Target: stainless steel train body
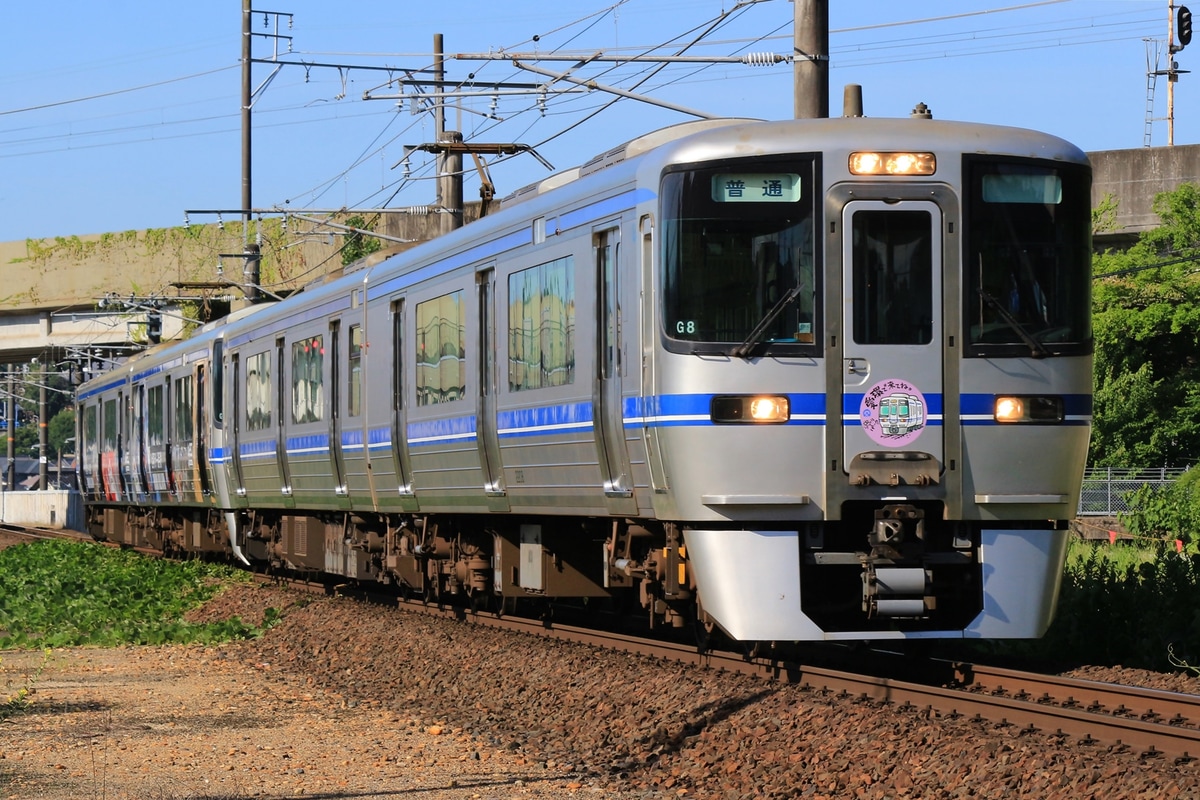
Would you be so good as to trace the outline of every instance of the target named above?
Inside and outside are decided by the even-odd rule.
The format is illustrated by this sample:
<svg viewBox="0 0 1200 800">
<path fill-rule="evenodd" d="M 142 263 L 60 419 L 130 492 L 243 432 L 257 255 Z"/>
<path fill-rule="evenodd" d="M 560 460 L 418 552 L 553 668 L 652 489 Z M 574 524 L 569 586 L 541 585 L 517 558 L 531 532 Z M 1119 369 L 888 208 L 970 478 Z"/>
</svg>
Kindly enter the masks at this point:
<svg viewBox="0 0 1200 800">
<path fill-rule="evenodd" d="M 146 354 L 79 389 L 81 468 L 94 535 L 171 549 L 216 551 L 283 567 L 400 584 L 435 598 L 459 594 L 501 608 L 523 598 L 587 597 L 641 604 L 654 624 L 697 622 L 741 640 L 1038 637 L 1052 620 L 1071 517 L 1075 511 L 1091 421 L 1090 168 L 1082 152 L 1057 138 L 1017 129 L 918 119 L 696 122 L 653 133 L 513 195 L 496 214 L 380 263 L 208 327 L 191 339 Z"/>
</svg>

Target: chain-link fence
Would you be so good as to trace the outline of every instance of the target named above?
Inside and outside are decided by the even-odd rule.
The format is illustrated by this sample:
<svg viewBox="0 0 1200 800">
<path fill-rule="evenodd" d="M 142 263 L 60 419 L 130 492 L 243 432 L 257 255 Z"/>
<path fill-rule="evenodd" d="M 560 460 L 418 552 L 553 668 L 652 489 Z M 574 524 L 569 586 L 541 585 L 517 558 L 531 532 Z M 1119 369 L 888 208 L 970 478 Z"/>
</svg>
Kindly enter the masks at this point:
<svg viewBox="0 0 1200 800">
<path fill-rule="evenodd" d="M 1160 487 L 1176 480 L 1187 470 L 1180 468 L 1139 469 L 1105 468 L 1088 468 L 1084 475 L 1078 512 L 1079 516 L 1098 516 L 1113 517 L 1130 510 L 1126 497 L 1131 492 L 1145 485 Z"/>
</svg>

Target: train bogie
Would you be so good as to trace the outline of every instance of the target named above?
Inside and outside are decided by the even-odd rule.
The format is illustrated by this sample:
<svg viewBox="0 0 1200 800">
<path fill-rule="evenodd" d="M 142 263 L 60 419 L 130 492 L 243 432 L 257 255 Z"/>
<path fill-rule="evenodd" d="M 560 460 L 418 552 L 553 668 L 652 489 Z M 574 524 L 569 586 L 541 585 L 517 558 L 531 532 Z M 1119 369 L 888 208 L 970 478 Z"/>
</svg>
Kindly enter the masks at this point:
<svg viewBox="0 0 1200 800">
<path fill-rule="evenodd" d="M 748 640 L 1037 636 L 1049 625 L 1087 445 L 1091 411 L 1091 333 L 1088 326 L 1089 170 L 1082 152 L 1055 138 L 1013 129 L 919 120 L 846 119 L 768 123 L 709 121 L 656 132 L 520 193 L 498 213 L 409 251 L 204 330 L 192 340 L 148 353 L 80 390 L 80 442 L 93 532 L 178 549 L 204 549 L 281 568 L 393 584 L 431 598 L 463 597 L 477 607 L 503 608 L 525 599 L 608 598 L 643 610 L 655 624 L 693 621 Z"/>
</svg>

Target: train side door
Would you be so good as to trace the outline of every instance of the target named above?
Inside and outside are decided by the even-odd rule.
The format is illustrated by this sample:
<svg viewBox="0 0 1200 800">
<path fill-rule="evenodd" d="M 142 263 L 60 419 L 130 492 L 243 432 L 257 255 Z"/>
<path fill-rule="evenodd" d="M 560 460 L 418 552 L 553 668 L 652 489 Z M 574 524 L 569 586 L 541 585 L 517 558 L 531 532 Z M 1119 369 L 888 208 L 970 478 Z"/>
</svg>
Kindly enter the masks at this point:
<svg viewBox="0 0 1200 800">
<path fill-rule="evenodd" d="M 194 447 L 197 485 L 202 498 L 212 495 L 212 476 L 208 452 L 208 439 L 207 432 L 209 427 L 208 392 L 208 375 L 205 362 L 197 364 L 195 379 L 195 398 L 193 423 L 194 427 Z"/>
<path fill-rule="evenodd" d="M 498 385 L 496 355 L 497 351 L 495 309 L 495 269 L 489 268 L 476 273 L 479 332 L 479 392 L 476 402 L 476 418 L 477 442 L 489 511 L 509 511 L 501 461 L 497 425 L 497 401 Z"/>
<path fill-rule="evenodd" d="M 604 490 L 609 510 L 614 513 L 637 513 L 625 436 L 622 389 L 621 316 L 619 273 L 620 243 L 619 229 L 614 227 L 595 231 L 593 235 L 596 295 L 596 369 L 593 394 L 593 425 Z"/>
<path fill-rule="evenodd" d="M 391 303 L 392 340 L 391 345 L 391 388 L 392 400 L 391 433 L 393 461 L 399 494 L 404 500 L 406 510 L 419 510 L 413 489 L 412 474 L 412 463 L 407 440 L 407 417 L 405 367 L 405 299 L 399 298 Z"/>
<path fill-rule="evenodd" d="M 343 449 L 342 424 L 344 396 L 342 382 L 342 352 L 341 348 L 342 334 L 341 319 L 330 320 L 329 329 L 330 340 L 329 379 L 330 394 L 329 443 L 330 462 L 336 497 L 340 500 L 349 496 L 346 474 L 345 456 Z"/>
<path fill-rule="evenodd" d="M 231 354 L 229 382 L 231 397 L 226 446 L 229 458 L 232 488 L 236 497 L 245 497 L 247 492 L 245 484 L 243 467 L 240 448 L 243 411 L 245 400 L 243 392 L 243 367 L 240 353 Z"/>
<path fill-rule="evenodd" d="M 852 485 L 921 485 L 938 483 L 944 455 L 942 416 L 943 393 L 942 314 L 943 309 L 941 211 L 937 204 L 926 201 L 863 200 L 846 203 L 842 213 L 843 281 L 844 312 L 842 317 L 843 363 L 843 464 Z"/>
<path fill-rule="evenodd" d="M 286 409 L 292 408 L 288 397 L 289 382 L 285 376 L 291 374 L 285 370 L 285 339 L 281 337 L 276 340 L 275 354 L 276 358 L 274 386 L 275 392 L 275 409 L 279 412 L 275 415 L 276 439 L 275 449 L 278 473 L 282 481 L 280 491 L 286 507 L 291 508 L 295 505 L 287 450 Z"/>
</svg>

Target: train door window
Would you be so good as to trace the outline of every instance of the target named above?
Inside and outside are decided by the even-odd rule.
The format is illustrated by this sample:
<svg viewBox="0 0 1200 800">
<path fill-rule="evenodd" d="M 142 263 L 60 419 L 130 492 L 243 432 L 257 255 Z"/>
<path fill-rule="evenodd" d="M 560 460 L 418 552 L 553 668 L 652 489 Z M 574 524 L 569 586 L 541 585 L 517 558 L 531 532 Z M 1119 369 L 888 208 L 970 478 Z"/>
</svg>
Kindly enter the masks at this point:
<svg viewBox="0 0 1200 800">
<path fill-rule="evenodd" d="M 330 418 L 335 421 L 341 418 L 341 403 L 342 399 L 340 350 L 341 334 L 341 321 L 336 319 L 330 321 L 329 330 L 330 351 L 333 356 L 331 360 L 329 381 L 330 385 Z"/>
<path fill-rule="evenodd" d="M 175 411 L 174 428 L 172 434 L 172 443 L 191 442 L 194 436 L 193 411 L 192 375 L 176 378 L 174 395 Z"/>
<path fill-rule="evenodd" d="M 292 424 L 302 424 L 320 421 L 325 418 L 324 407 L 324 335 L 314 335 L 292 344 Z"/>
<path fill-rule="evenodd" d="M 350 418 L 360 416 L 362 412 L 363 392 L 362 358 L 363 350 L 363 338 L 361 325 L 352 325 L 349 330 L 348 345 L 348 374 L 347 413 Z"/>
<path fill-rule="evenodd" d="M 267 351 L 246 358 L 246 430 L 266 430 L 272 425 L 271 411 L 271 360 Z"/>
<path fill-rule="evenodd" d="M 403 347 L 404 337 L 404 300 L 396 300 L 392 306 L 392 350 L 394 359 L 392 381 L 392 388 L 393 406 L 395 410 L 403 409 L 405 405 L 404 388 L 404 351 Z"/>
<path fill-rule="evenodd" d="M 147 416 L 147 429 L 148 445 L 152 447 L 162 447 L 165 441 L 165 387 L 161 385 L 149 386 Z"/>
<path fill-rule="evenodd" d="M 223 428 L 224 416 L 224 376 L 223 353 L 223 342 L 219 340 L 213 343 L 211 367 L 212 407 L 212 416 L 213 426 L 217 429 Z"/>
<path fill-rule="evenodd" d="M 118 422 L 117 415 L 117 404 L 115 399 L 104 400 L 102 417 L 103 429 L 103 438 L 102 449 L 106 452 L 115 452 L 117 445 Z"/>
<path fill-rule="evenodd" d="M 862 210 L 853 214 L 853 338 L 857 344 L 922 345 L 931 342 L 933 325 L 932 260 L 932 224 L 930 212 L 924 211 Z"/>
<path fill-rule="evenodd" d="M 99 451 L 99 431 L 98 408 L 97 404 L 89 403 L 84 407 L 82 424 L 83 442 L 81 449 L 87 467 L 94 469 L 96 465 L 95 460 Z"/>
<path fill-rule="evenodd" d="M 573 256 L 568 256 L 511 274 L 508 281 L 509 327 L 509 390 L 514 391 L 572 384 L 575 379 L 575 341 L 576 335 L 574 269 Z"/>
<path fill-rule="evenodd" d="M 416 304 L 416 391 L 417 405 L 422 406 L 454 401 L 465 396 L 465 325 L 462 290 Z"/>
<path fill-rule="evenodd" d="M 96 446 L 98 439 L 97 405 L 89 404 L 84 407 L 83 414 L 83 434 L 85 445 L 89 450 Z"/>
</svg>

